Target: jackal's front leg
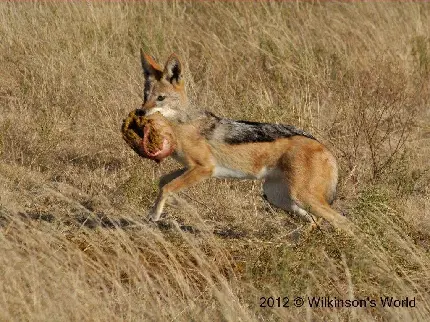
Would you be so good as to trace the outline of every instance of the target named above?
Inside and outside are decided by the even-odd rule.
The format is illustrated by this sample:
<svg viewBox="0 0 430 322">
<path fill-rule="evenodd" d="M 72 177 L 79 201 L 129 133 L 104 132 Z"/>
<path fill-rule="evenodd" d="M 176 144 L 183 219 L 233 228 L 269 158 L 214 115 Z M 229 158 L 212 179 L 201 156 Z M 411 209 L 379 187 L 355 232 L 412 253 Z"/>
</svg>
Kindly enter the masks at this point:
<svg viewBox="0 0 430 322">
<path fill-rule="evenodd" d="M 212 175 L 213 169 L 212 167 L 199 166 L 195 166 L 185 171 L 182 175 L 175 178 L 171 181 L 160 188 L 160 192 L 154 205 L 149 214 L 149 219 L 153 221 L 158 221 L 162 213 L 165 203 L 167 199 L 172 193 L 176 193 L 185 188 L 204 180 Z"/>
</svg>

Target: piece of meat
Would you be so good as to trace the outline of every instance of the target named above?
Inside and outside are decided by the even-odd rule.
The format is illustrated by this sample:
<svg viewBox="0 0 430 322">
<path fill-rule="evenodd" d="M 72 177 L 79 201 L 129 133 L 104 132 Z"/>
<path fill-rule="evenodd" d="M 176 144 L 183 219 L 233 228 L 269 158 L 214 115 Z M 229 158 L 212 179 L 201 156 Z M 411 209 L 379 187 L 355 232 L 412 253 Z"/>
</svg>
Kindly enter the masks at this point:
<svg viewBox="0 0 430 322">
<path fill-rule="evenodd" d="M 154 160 L 160 162 L 174 151 L 176 144 L 175 137 L 171 126 L 167 120 L 159 113 L 155 113 L 147 117 L 144 116 L 141 110 L 136 110 L 129 113 L 128 117 L 123 122 L 122 130 L 123 138 L 132 149 L 142 157 Z"/>
</svg>

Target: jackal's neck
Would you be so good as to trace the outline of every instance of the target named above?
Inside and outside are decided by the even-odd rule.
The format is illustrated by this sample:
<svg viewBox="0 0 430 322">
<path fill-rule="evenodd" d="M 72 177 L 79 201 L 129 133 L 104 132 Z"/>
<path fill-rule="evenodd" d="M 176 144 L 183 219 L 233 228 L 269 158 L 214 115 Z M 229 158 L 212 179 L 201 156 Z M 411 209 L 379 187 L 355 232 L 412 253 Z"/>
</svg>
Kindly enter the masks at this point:
<svg viewBox="0 0 430 322">
<path fill-rule="evenodd" d="M 205 116 L 205 111 L 198 107 L 197 105 L 188 102 L 185 104 L 181 105 L 181 109 L 177 112 L 176 117 L 176 121 L 180 123 L 188 123 L 196 120 L 201 118 Z"/>
</svg>

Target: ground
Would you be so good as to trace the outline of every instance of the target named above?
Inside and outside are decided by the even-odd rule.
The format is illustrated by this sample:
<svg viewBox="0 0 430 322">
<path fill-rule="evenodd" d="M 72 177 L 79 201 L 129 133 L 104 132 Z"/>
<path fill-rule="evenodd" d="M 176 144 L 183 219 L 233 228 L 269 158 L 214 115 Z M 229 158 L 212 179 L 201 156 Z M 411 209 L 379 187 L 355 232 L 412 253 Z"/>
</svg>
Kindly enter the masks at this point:
<svg viewBox="0 0 430 322">
<path fill-rule="evenodd" d="M 90 320 L 211 321 L 358 320 L 425 320 L 430 318 L 429 154 L 430 150 L 430 6 L 426 3 L 324 3 L 223 3 L 219 2 L 109 3 L 90 2 L 0 3 L 0 69 L 0 213 L 0 321 Z M 163 220 L 157 224 L 148 222 L 145 216 L 156 196 L 159 176 L 180 166 L 171 159 L 160 164 L 139 158 L 123 141 L 120 131 L 122 120 L 143 101 L 143 80 L 138 52 L 141 47 L 162 63 L 174 51 L 182 60 L 188 95 L 193 103 L 224 117 L 256 121 L 292 124 L 313 134 L 333 151 L 341 169 L 335 208 L 355 224 L 357 235 L 351 238 L 326 224 L 310 235 L 300 233 L 305 220 L 272 207 L 261 197 L 261 182 L 211 179 L 182 193 L 170 201 Z M 385 297 L 397 299 L 391 307 L 382 305 Z M 326 299 L 324 307 L 314 307 L 318 297 Z"/>
</svg>

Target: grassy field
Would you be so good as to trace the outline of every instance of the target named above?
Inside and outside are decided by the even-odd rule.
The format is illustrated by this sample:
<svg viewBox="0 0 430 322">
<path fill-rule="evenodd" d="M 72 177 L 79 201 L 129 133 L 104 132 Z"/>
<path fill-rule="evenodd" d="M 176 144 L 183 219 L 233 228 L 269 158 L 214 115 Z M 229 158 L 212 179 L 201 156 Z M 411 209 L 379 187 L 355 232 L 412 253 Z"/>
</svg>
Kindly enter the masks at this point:
<svg viewBox="0 0 430 322">
<path fill-rule="evenodd" d="M 369 2 L 365 3 L 227 2 L 151 2 L 145 3 L 58 2 L 36 3 L 0 2 L 0 321 L 277 321 L 298 320 L 317 321 L 370 320 L 405 321 L 430 320 L 430 5 L 426 3 Z M 142 103 L 143 80 L 139 56 L 140 47 L 162 62 L 174 51 L 182 58 L 189 97 L 200 106 L 224 117 L 293 124 L 310 132 L 332 149 L 340 165 L 339 193 L 334 208 L 346 215 L 362 232 L 354 239 L 334 230 L 327 224 L 310 236 L 291 233 L 306 224 L 302 219 L 272 207 L 261 198 L 261 182 L 213 179 L 181 193 L 168 204 L 166 218 L 159 225 L 147 222 L 145 216 L 156 195 L 159 175 L 180 167 L 171 159 L 159 165 L 139 158 L 121 139 L 120 126 L 127 113 Z M 311 307 L 308 300 L 320 296 L 353 301 L 362 307 Z M 383 307 L 380 297 L 408 298 L 412 307 Z M 280 297 L 280 308 L 260 307 L 261 297 Z M 301 296 L 305 304 L 298 308 L 294 299 Z"/>
</svg>

